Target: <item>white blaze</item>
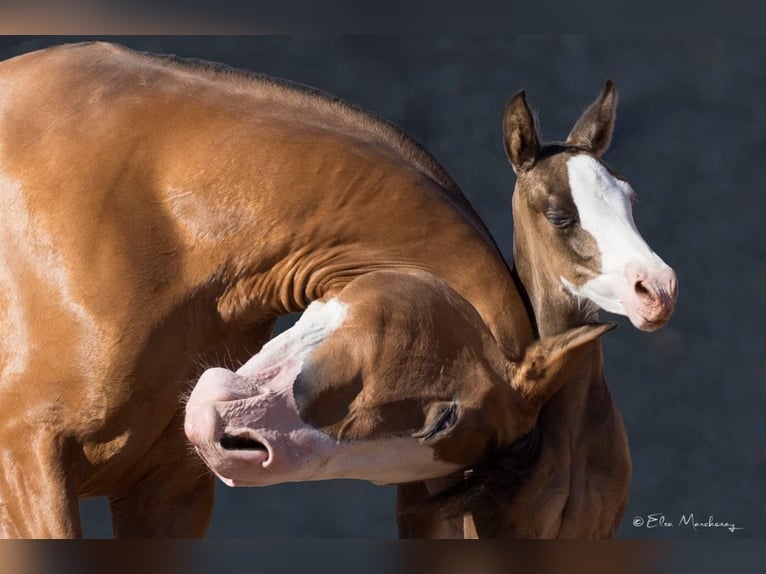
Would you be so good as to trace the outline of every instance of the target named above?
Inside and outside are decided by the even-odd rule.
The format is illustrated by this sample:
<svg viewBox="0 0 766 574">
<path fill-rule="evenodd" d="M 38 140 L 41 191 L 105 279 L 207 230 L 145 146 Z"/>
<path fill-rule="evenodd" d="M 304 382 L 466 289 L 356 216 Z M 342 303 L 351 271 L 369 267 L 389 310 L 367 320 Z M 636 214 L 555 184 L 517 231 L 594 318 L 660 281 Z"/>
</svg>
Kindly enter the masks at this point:
<svg viewBox="0 0 766 574">
<path fill-rule="evenodd" d="M 633 283 L 626 270 L 628 264 L 645 269 L 650 273 L 668 267 L 649 247 L 638 232 L 632 216 L 631 199 L 634 192 L 629 184 L 613 176 L 604 166 L 591 156 L 579 154 L 566 161 L 571 194 L 578 211 L 581 228 L 593 237 L 600 252 L 602 274 L 580 286 L 575 285 L 562 277 L 562 283 L 574 294 L 591 300 L 606 311 L 626 314 L 623 298 L 618 294 L 632 292 Z"/>
<path fill-rule="evenodd" d="M 237 374 L 244 376 L 255 374 L 276 364 L 287 357 L 298 359 L 301 364 L 325 339 L 341 326 L 347 315 L 347 305 L 335 297 L 326 302 L 314 301 L 308 306 L 294 326 L 279 335 L 265 344 L 259 352 L 238 369 Z"/>
</svg>

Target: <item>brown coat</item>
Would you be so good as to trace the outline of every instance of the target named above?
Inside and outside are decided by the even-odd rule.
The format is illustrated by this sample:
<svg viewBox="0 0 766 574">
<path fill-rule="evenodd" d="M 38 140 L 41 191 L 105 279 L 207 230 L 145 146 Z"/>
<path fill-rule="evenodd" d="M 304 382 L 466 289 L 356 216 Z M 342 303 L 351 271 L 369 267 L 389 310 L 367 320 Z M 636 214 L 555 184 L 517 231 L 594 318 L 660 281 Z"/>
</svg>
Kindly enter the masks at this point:
<svg viewBox="0 0 766 574">
<path fill-rule="evenodd" d="M 109 496 L 117 536 L 196 536 L 204 534 L 212 505 L 213 479 L 186 447 L 178 399 L 203 364 L 247 358 L 270 338 L 276 316 L 305 308 L 310 301 L 334 295 L 355 278 L 377 270 L 423 269 L 440 277 L 473 306 L 507 357 L 519 358 L 532 339 L 532 327 L 509 270 L 487 230 L 453 182 L 424 150 L 387 122 L 326 96 L 262 78 L 135 53 L 110 44 L 92 43 L 57 47 L 25 55 L 0 63 L 0 272 L 0 318 L 6 334 L 0 341 L 0 452 L 0 535 L 59 538 L 81 534 L 77 497 Z"/>
</svg>

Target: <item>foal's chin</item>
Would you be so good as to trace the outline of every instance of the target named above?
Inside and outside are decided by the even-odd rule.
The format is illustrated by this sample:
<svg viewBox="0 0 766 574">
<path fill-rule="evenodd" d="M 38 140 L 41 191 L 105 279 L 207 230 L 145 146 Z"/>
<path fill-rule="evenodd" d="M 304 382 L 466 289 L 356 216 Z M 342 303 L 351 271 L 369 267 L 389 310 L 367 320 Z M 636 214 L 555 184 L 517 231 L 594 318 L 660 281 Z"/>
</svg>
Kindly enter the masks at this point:
<svg viewBox="0 0 766 574">
<path fill-rule="evenodd" d="M 652 332 L 658 330 L 666 325 L 669 322 L 670 314 L 665 319 L 653 321 L 645 318 L 639 315 L 632 315 L 628 314 L 627 316 L 633 325 L 633 326 L 642 331 L 647 332 Z"/>
<path fill-rule="evenodd" d="M 669 321 L 673 313 L 675 306 L 675 301 L 669 299 L 660 303 L 655 303 L 651 305 L 644 305 L 639 302 L 629 301 L 623 304 L 624 311 L 623 313 L 637 329 L 647 332 L 655 331 L 666 325 Z"/>
</svg>

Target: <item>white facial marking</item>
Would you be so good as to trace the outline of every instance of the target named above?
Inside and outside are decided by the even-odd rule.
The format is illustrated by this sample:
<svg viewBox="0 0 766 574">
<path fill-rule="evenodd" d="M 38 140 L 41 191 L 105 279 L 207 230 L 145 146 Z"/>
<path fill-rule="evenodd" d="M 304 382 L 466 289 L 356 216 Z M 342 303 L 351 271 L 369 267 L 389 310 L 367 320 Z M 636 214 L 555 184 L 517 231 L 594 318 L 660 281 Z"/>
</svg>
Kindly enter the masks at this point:
<svg viewBox="0 0 766 574">
<path fill-rule="evenodd" d="M 318 346 L 330 335 L 341 326 L 347 315 L 347 305 L 335 297 L 325 303 L 318 301 L 312 302 L 303 313 L 295 325 L 264 345 L 260 351 L 242 366 L 236 374 L 246 376 L 257 373 L 276 364 L 286 357 L 294 357 L 300 361 L 301 365 L 314 349 Z"/>
<path fill-rule="evenodd" d="M 313 302 L 293 327 L 271 341 L 235 373 L 221 369 L 211 369 L 201 377 L 188 402 L 186 423 L 187 435 L 195 437 L 197 448 L 212 470 L 229 486 L 252 486 L 336 478 L 356 478 L 381 483 L 396 483 L 442 476 L 458 469 L 457 465 L 436 459 L 432 448 L 422 444 L 416 438 L 394 437 L 371 440 L 338 440 L 301 420 L 293 393 L 293 383 L 313 350 L 342 325 L 347 315 L 347 306 L 336 297 L 325 303 Z M 247 437 L 266 445 L 268 456 L 261 450 L 223 450 L 215 443 L 216 429 L 220 432 Z M 217 419 L 223 420 L 224 428 L 218 427 Z"/>
<path fill-rule="evenodd" d="M 570 188 L 573 200 L 577 208 L 581 227 L 593 237 L 600 252 L 602 274 L 578 287 L 565 278 L 561 278 L 563 285 L 574 294 L 591 300 L 606 311 L 626 314 L 624 303 L 616 293 L 632 291 L 632 284 L 627 287 L 626 268 L 628 264 L 639 265 L 650 272 L 667 268 L 666 264 L 650 249 L 637 230 L 632 216 L 631 199 L 633 192 L 629 184 L 616 178 L 601 164 L 589 155 L 580 154 L 568 159 L 567 166 Z"/>
<path fill-rule="evenodd" d="M 291 366 L 267 383 L 269 389 L 259 388 L 265 394 L 219 405 L 216 409 L 227 423 L 225 432 L 235 434 L 244 427 L 244 434 L 267 446 L 268 459 L 252 451 L 224 451 L 214 449 L 204 455 L 212 470 L 229 486 L 259 486 L 280 483 L 345 478 L 368 480 L 380 484 L 397 483 L 442 476 L 457 470 L 459 466 L 436 459 L 431 448 L 422 444 L 416 438 L 396 437 L 367 440 L 338 440 L 306 423 L 300 418 L 291 387 L 298 370 Z"/>
<path fill-rule="evenodd" d="M 230 486 L 260 486 L 288 482 L 302 482 L 342 478 L 366 480 L 379 485 L 400 483 L 435 478 L 448 475 L 460 469 L 459 465 L 436 459 L 431 448 L 420 443 L 414 438 L 395 437 L 375 440 L 337 442 L 324 433 L 311 428 L 312 438 L 306 441 L 312 448 L 303 449 L 289 469 L 273 468 L 256 469 L 230 467 L 236 479 L 216 472 L 223 482 Z"/>
</svg>

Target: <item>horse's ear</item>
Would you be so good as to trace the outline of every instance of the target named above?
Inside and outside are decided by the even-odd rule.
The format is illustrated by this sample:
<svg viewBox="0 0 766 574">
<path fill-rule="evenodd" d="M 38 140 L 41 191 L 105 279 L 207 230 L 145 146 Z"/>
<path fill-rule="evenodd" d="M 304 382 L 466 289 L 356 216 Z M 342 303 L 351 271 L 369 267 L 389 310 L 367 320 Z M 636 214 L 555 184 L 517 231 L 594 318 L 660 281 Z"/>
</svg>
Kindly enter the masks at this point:
<svg viewBox="0 0 766 574">
<path fill-rule="evenodd" d="M 563 333 L 537 341 L 528 347 L 523 360 L 519 363 L 511 364 L 511 384 L 521 395 L 525 403 L 525 410 L 536 415 L 539 410 L 569 379 L 568 373 L 580 358 L 578 351 L 586 344 L 596 340 L 608 332 L 616 328 L 616 323 L 600 323 L 586 325 L 568 330 Z"/>
<path fill-rule="evenodd" d="M 505 150 L 515 173 L 518 174 L 531 168 L 536 161 L 539 151 L 539 142 L 533 116 L 527 104 L 524 91 L 522 90 L 512 97 L 506 105 L 503 121 L 503 131 Z"/>
<path fill-rule="evenodd" d="M 611 141 L 614 127 L 618 97 L 616 88 L 612 80 L 607 80 L 600 96 L 585 110 L 572 129 L 567 139 L 567 143 L 586 148 L 598 157 L 602 156 L 609 146 Z"/>
</svg>

